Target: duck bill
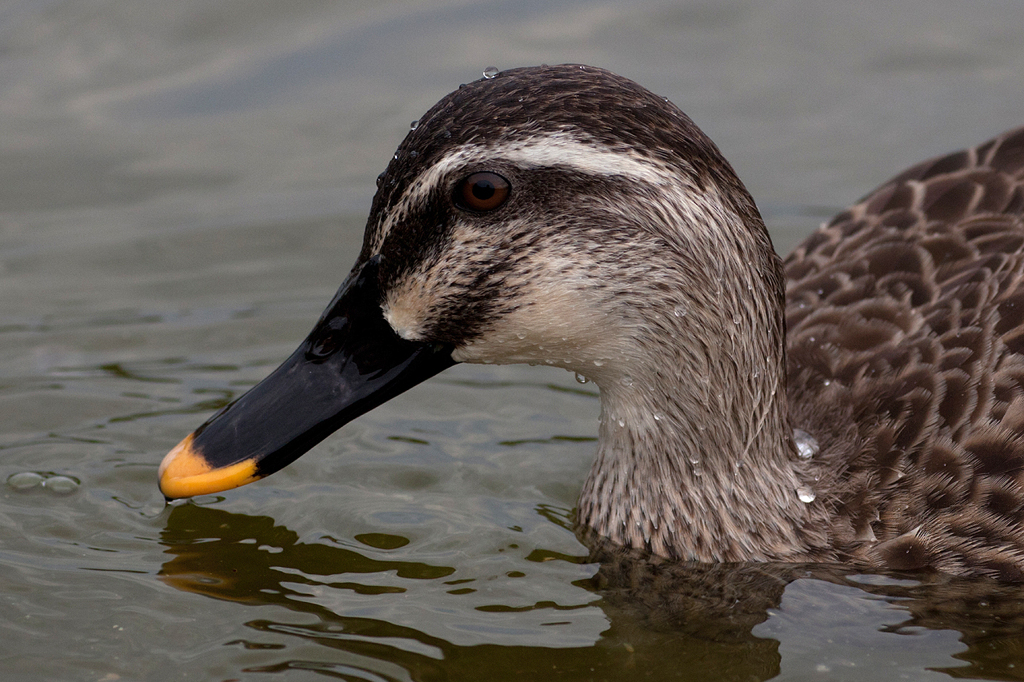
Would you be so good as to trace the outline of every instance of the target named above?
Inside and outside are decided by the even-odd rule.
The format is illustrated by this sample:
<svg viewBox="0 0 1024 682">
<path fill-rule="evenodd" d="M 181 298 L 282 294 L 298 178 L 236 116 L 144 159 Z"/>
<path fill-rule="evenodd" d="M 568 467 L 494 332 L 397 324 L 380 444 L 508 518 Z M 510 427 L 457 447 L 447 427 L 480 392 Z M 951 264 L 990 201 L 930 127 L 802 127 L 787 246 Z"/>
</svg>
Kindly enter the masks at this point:
<svg viewBox="0 0 1024 682">
<path fill-rule="evenodd" d="M 166 455 L 159 469 L 159 484 L 164 496 L 170 499 L 220 492 L 258 480 L 286 466 L 343 425 L 415 385 L 455 364 L 449 348 L 407 341 L 397 336 L 383 317 L 380 304 L 376 259 L 371 259 L 349 276 L 309 336 L 279 368 L 233 403 L 219 411 Z"/>
</svg>

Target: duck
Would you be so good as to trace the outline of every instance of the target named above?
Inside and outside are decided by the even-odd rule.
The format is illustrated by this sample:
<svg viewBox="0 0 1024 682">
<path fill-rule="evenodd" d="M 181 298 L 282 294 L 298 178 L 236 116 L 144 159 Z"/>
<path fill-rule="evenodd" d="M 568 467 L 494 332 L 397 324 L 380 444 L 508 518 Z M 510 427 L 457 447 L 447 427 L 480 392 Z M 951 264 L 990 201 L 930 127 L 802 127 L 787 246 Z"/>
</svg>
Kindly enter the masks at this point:
<svg viewBox="0 0 1024 682">
<path fill-rule="evenodd" d="M 604 543 L 671 561 L 707 564 L 762 562 L 848 564 L 869 570 L 922 571 L 1024 582 L 1024 128 L 1014 129 L 980 145 L 920 163 L 891 179 L 812 233 L 784 260 L 777 255 L 756 204 L 718 148 L 679 107 L 628 79 L 591 65 L 567 64 L 492 71 L 446 95 L 413 125 L 378 180 L 362 247 L 350 273 L 305 340 L 283 364 L 241 397 L 212 416 L 166 455 L 159 468 L 159 486 L 167 500 L 219 492 L 261 479 L 289 464 L 349 421 L 457 363 L 529 363 L 564 368 L 595 383 L 600 394 L 597 452 L 574 513 L 577 525 Z"/>
</svg>

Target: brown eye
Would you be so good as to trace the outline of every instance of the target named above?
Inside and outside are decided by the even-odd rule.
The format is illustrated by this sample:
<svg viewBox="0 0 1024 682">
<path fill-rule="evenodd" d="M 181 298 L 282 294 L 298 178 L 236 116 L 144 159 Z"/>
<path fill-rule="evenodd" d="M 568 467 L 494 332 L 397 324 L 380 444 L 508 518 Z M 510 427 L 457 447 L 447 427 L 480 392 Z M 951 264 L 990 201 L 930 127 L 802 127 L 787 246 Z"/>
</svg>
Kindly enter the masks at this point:
<svg viewBox="0 0 1024 682">
<path fill-rule="evenodd" d="M 510 186 L 507 180 L 499 175 L 489 172 L 478 172 L 470 175 L 461 181 L 456 189 L 454 198 L 457 205 L 463 208 L 476 211 L 488 211 L 496 209 L 506 201 L 510 190 Z"/>
</svg>

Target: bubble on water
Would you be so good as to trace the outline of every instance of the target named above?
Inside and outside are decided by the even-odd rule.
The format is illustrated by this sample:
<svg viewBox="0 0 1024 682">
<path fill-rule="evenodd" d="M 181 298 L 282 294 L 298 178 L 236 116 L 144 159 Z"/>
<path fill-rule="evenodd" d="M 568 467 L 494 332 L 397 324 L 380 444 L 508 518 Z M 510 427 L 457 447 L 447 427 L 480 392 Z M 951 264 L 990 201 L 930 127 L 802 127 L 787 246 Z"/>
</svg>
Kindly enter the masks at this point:
<svg viewBox="0 0 1024 682">
<path fill-rule="evenodd" d="M 798 500 L 806 504 L 813 502 L 816 498 L 815 492 L 810 487 L 802 486 L 797 489 Z"/>
<path fill-rule="evenodd" d="M 18 490 L 26 490 L 37 486 L 43 483 L 44 477 L 37 472 L 21 472 L 10 475 L 7 480 L 8 486 Z"/>
<path fill-rule="evenodd" d="M 492 79 L 496 77 L 499 73 L 499 68 L 492 66 L 487 66 L 483 71 L 483 77 L 486 79 Z"/>
<path fill-rule="evenodd" d="M 27 490 L 38 487 L 46 489 L 51 492 L 58 494 L 68 494 L 74 492 L 81 485 L 78 480 L 68 476 L 28 471 L 15 473 L 8 477 L 7 482 L 8 486 L 17 490 Z"/>
<path fill-rule="evenodd" d="M 79 482 L 67 476 L 56 475 L 49 478 L 43 482 L 43 486 L 47 489 L 58 494 L 69 494 L 75 491 L 79 486 Z"/>
</svg>

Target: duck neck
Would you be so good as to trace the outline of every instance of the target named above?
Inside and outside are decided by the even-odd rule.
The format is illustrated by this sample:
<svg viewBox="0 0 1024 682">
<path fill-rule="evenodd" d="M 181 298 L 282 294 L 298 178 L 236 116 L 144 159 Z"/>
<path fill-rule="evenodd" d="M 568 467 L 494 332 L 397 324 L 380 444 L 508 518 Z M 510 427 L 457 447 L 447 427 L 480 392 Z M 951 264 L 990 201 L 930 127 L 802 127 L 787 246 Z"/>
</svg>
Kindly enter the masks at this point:
<svg viewBox="0 0 1024 682">
<path fill-rule="evenodd" d="M 628 376 L 610 376 L 598 381 L 601 392 L 600 438 L 597 459 L 583 489 L 578 509 L 579 521 L 616 543 L 676 559 L 706 561 L 796 560 L 806 550 L 804 537 L 809 515 L 808 505 L 800 500 L 800 484 L 785 395 L 784 354 L 780 334 L 766 334 L 765 343 L 748 338 L 701 344 L 686 336 L 681 348 L 670 348 Z"/>
</svg>

